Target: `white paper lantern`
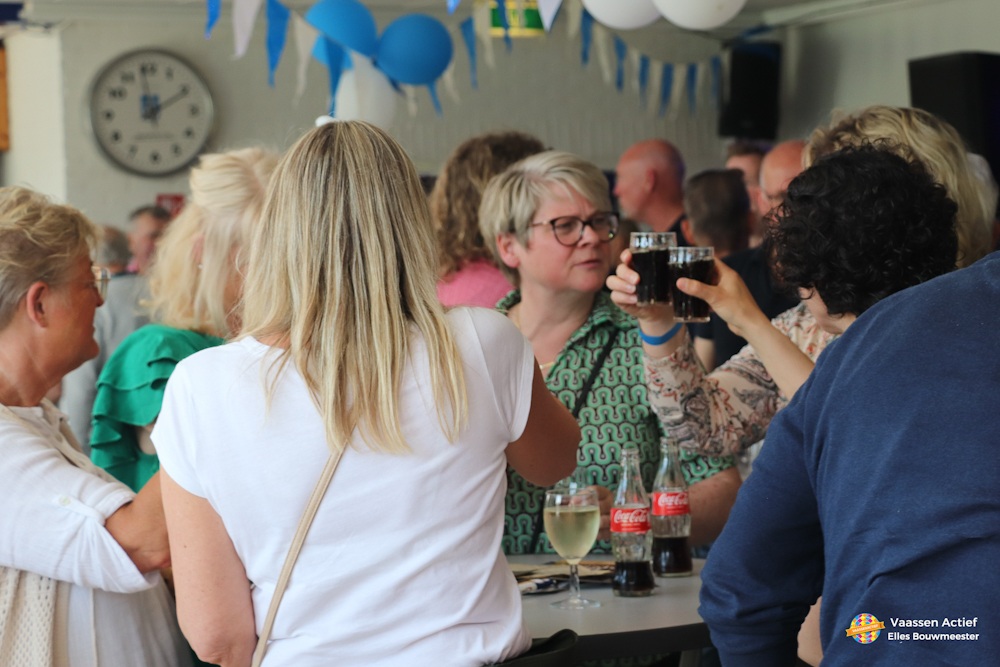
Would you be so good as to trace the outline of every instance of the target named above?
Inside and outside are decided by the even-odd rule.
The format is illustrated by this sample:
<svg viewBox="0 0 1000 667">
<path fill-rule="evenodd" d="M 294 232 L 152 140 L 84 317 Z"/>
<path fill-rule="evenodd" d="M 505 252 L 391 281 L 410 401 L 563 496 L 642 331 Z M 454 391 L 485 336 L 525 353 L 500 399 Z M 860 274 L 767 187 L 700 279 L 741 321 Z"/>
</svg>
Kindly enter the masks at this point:
<svg viewBox="0 0 1000 667">
<path fill-rule="evenodd" d="M 352 53 L 353 68 L 342 73 L 335 100 L 335 112 L 337 120 L 359 120 L 368 122 L 388 131 L 395 116 L 398 95 L 386 76 L 372 64 L 370 60 L 356 53 Z"/>
<path fill-rule="evenodd" d="M 725 24 L 737 15 L 746 4 L 746 0 L 651 0 L 659 12 L 669 21 L 680 27 L 693 30 L 706 30 L 713 29 Z"/>
<path fill-rule="evenodd" d="M 583 5 L 595 20 L 610 28 L 620 30 L 628 30 L 640 28 L 649 25 L 660 18 L 660 12 L 651 0 L 583 0 Z"/>
</svg>

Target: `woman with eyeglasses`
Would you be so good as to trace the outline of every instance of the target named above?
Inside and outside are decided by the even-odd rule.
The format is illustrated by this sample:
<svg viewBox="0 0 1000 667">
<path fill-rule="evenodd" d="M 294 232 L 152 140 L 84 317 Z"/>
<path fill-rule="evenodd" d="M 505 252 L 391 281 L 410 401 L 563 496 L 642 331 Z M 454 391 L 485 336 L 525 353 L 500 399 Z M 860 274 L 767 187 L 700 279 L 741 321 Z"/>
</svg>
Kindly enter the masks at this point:
<svg viewBox="0 0 1000 667">
<path fill-rule="evenodd" d="M 577 460 L 588 483 L 598 487 L 602 512 L 602 539 L 607 539 L 612 491 L 620 478 L 620 449 L 627 444 L 639 447 L 644 485 L 650 489 L 660 460 L 660 427 L 648 403 L 642 369 L 642 349 L 636 320 L 619 309 L 601 289 L 610 266 L 610 241 L 618 230 L 618 218 L 611 210 L 608 182 L 594 164 L 565 152 L 549 151 L 526 158 L 491 180 L 485 191 L 479 215 L 482 234 L 501 268 L 517 288 L 497 305 L 530 341 L 549 389 L 575 414 L 582 431 Z M 712 541 L 721 530 L 740 484 L 732 458 L 713 458 L 684 454 L 683 469 L 691 486 L 692 545 Z M 508 469 L 507 515 L 503 547 L 510 554 L 552 552 L 541 523 L 544 491 Z M 598 545 L 607 551 L 607 542 Z"/>
<path fill-rule="evenodd" d="M 92 323 L 96 309 L 101 306 L 108 279 L 107 269 L 92 269 L 90 255 L 98 230 L 79 210 L 49 202 L 44 196 L 21 187 L 0 188 L 0 664 L 123 667 L 186 667 L 192 663 L 174 614 L 174 603 L 157 570 L 170 564 L 170 553 L 157 474 L 136 494 L 87 460 L 69 427 L 67 417 L 43 396 L 61 377 L 99 353 Z"/>
</svg>

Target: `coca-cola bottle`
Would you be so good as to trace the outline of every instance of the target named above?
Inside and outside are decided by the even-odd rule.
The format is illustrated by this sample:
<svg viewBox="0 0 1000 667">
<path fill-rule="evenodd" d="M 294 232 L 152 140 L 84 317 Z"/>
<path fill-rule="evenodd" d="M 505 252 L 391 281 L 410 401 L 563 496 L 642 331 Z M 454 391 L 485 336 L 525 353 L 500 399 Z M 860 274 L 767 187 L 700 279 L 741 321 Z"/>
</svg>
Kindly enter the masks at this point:
<svg viewBox="0 0 1000 667">
<path fill-rule="evenodd" d="M 621 457 L 622 468 L 621 479 L 611 512 L 612 545 L 615 562 L 612 586 L 615 595 L 629 597 L 647 596 L 651 594 L 655 584 L 650 561 L 652 535 L 649 519 L 650 502 L 641 480 L 639 464 L 639 451 L 635 446 L 623 447 Z"/>
<path fill-rule="evenodd" d="M 690 576 L 692 572 L 692 563 L 688 542 L 690 531 L 690 512 L 688 498 L 688 487 L 680 466 L 678 442 L 674 438 L 664 437 L 661 441 L 661 465 L 654 483 L 652 496 L 653 570 L 656 575 L 666 577 Z"/>
</svg>

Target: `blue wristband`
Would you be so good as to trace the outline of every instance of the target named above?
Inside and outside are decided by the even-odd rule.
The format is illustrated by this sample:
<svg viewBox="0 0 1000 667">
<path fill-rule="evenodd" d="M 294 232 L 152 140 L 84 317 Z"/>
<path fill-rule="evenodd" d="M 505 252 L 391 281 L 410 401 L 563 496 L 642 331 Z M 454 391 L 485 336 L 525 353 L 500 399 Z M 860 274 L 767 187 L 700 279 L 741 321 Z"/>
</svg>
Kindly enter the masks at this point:
<svg viewBox="0 0 1000 667">
<path fill-rule="evenodd" d="M 675 336 L 682 326 L 682 323 L 677 323 L 667 332 L 663 335 L 658 337 L 649 336 L 642 332 L 641 327 L 639 331 L 641 339 L 646 343 L 652 345 L 661 345 L 667 342 Z"/>
</svg>

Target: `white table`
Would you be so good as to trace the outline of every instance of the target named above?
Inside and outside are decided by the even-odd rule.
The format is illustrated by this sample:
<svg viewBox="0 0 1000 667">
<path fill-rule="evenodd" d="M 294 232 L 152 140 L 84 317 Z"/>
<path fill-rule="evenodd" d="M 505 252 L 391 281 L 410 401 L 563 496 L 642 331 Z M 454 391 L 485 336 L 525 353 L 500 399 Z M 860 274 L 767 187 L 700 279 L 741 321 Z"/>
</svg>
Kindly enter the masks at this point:
<svg viewBox="0 0 1000 667">
<path fill-rule="evenodd" d="M 643 598 L 616 597 L 609 586 L 595 587 L 583 586 L 582 597 L 601 602 L 600 608 L 576 611 L 551 608 L 550 603 L 567 598 L 568 593 L 522 596 L 524 618 L 534 638 L 545 638 L 565 628 L 574 630 L 580 637 L 578 652 L 581 659 L 591 660 L 618 657 L 685 652 L 681 665 L 696 664 L 697 650 L 711 645 L 707 627 L 697 612 L 701 582 L 700 575 L 705 560 L 694 559 L 694 575 L 680 578 L 656 578 L 656 588 L 651 596 Z M 510 562 L 540 564 L 559 559 L 554 555 L 507 556 Z M 587 559 L 607 560 L 609 555 L 596 555 Z"/>
</svg>

